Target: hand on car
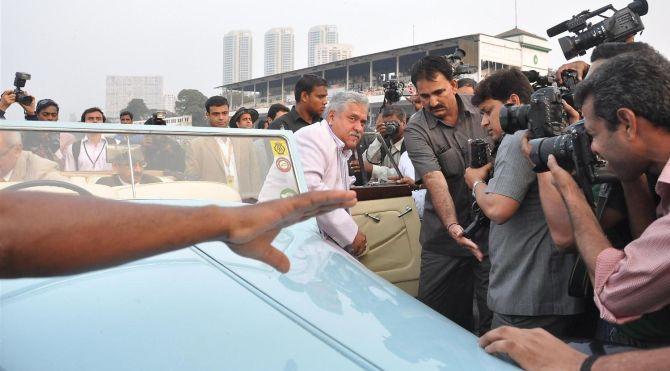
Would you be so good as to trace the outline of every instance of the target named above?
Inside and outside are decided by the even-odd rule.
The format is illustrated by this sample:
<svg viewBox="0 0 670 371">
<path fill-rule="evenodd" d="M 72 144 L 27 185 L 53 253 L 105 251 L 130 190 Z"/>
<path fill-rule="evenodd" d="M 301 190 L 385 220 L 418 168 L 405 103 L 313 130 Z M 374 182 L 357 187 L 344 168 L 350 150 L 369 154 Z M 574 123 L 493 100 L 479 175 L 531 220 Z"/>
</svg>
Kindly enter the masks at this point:
<svg viewBox="0 0 670 371">
<path fill-rule="evenodd" d="M 352 191 L 322 191 L 320 192 L 310 192 L 297 196 L 279 200 L 275 200 L 246 207 L 230 208 L 228 210 L 230 216 L 227 222 L 231 226 L 226 234 L 221 238 L 236 254 L 261 261 L 270 265 L 282 273 L 287 273 L 291 265 L 285 254 L 270 245 L 282 228 L 335 209 L 352 207 L 356 202 L 356 193 Z M 363 234 L 363 244 L 366 238 Z"/>
<path fill-rule="evenodd" d="M 464 177 L 467 185 L 471 190 L 473 186 L 476 181 L 483 181 L 487 178 L 490 171 L 491 171 L 493 164 L 489 163 L 484 166 L 479 168 L 472 168 L 470 167 L 466 168 Z"/>
<path fill-rule="evenodd" d="M 543 329 L 525 329 L 503 326 L 490 331 L 479 339 L 479 345 L 484 348 L 486 352 L 493 354 L 498 353 L 505 353 L 516 362 L 525 370 L 579 370 L 581 365 L 588 356 L 575 350 Z"/>
</svg>

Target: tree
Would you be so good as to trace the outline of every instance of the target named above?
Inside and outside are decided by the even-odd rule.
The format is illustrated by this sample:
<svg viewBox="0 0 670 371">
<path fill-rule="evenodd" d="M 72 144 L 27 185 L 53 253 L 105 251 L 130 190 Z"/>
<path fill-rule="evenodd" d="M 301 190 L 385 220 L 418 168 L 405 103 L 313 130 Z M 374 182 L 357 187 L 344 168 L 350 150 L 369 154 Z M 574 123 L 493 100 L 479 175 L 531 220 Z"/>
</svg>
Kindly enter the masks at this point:
<svg viewBox="0 0 670 371">
<path fill-rule="evenodd" d="M 195 89 L 183 89 L 178 93 L 177 100 L 175 104 L 175 110 L 178 115 L 191 115 L 192 117 L 193 126 L 209 126 L 205 116 L 205 104 L 208 98 L 201 92 Z"/>
<path fill-rule="evenodd" d="M 146 105 L 143 99 L 134 98 L 128 103 L 127 107 L 121 111 L 129 111 L 133 114 L 134 120 L 144 120 L 148 119 L 151 114 L 150 110 Z"/>
</svg>

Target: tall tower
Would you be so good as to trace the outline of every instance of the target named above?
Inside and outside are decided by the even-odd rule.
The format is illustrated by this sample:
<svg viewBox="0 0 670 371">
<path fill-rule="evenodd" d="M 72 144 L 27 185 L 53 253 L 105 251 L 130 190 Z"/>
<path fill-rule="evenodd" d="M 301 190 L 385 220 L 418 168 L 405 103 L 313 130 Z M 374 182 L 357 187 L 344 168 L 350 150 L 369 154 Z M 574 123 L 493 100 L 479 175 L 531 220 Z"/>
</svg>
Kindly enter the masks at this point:
<svg viewBox="0 0 670 371">
<path fill-rule="evenodd" d="M 244 30 L 239 31 L 231 31 L 225 34 L 223 42 L 224 46 L 223 51 L 223 84 L 228 84 L 251 79 L 252 77 L 252 35 L 250 31 Z"/>
<path fill-rule="evenodd" d="M 266 76 L 280 73 L 290 71 L 294 69 L 294 34 L 292 28 L 274 28 L 267 31 L 265 34 L 264 57 L 264 75 Z"/>
<path fill-rule="evenodd" d="M 316 45 L 321 44 L 337 44 L 339 40 L 338 35 L 337 26 L 333 25 L 318 25 L 310 28 L 308 35 L 308 66 L 310 67 L 316 65 Z"/>
</svg>

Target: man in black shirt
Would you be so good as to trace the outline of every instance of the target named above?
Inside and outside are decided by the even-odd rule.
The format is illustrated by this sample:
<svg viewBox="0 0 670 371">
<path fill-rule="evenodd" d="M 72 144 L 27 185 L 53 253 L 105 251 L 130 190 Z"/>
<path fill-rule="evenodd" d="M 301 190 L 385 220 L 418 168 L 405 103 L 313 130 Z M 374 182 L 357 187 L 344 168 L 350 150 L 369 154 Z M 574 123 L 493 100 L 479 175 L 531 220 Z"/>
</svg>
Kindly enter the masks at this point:
<svg viewBox="0 0 670 371">
<path fill-rule="evenodd" d="M 313 123 L 320 121 L 327 103 L 327 81 L 319 76 L 307 74 L 301 77 L 296 84 L 294 92 L 296 101 L 296 105 L 294 105 L 290 112 L 276 119 L 270 124 L 269 129 L 285 129 L 295 132 L 300 129 Z"/>
</svg>

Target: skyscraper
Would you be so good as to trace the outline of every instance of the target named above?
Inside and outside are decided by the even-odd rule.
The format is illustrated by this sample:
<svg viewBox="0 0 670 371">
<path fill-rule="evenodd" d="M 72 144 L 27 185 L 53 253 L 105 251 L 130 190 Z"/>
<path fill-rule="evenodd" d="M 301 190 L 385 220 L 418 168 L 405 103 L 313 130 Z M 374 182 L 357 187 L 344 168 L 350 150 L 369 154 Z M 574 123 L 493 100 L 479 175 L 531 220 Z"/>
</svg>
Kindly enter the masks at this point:
<svg viewBox="0 0 670 371">
<path fill-rule="evenodd" d="M 268 30 L 265 34 L 265 39 L 264 52 L 265 57 L 264 62 L 264 72 L 265 76 L 290 71 L 294 69 L 294 36 L 292 28 L 275 28 Z"/>
<path fill-rule="evenodd" d="M 352 46 L 347 44 L 328 44 L 322 43 L 316 45 L 315 50 L 315 65 L 324 64 L 341 60 L 351 58 L 352 54 Z"/>
<path fill-rule="evenodd" d="M 225 34 L 223 42 L 224 43 L 223 54 L 223 84 L 227 84 L 250 79 L 252 78 L 252 35 L 250 31 L 244 30 L 239 31 L 231 31 Z"/>
<path fill-rule="evenodd" d="M 118 114 L 126 107 L 131 100 L 136 98 L 143 99 L 147 107 L 151 109 L 163 109 L 164 105 L 163 96 L 163 80 L 162 76 L 106 76 L 106 101 L 105 110 L 106 116 L 111 119 L 118 118 Z"/>
<path fill-rule="evenodd" d="M 308 66 L 312 66 L 316 65 L 316 45 L 321 44 L 337 44 L 339 39 L 338 40 L 338 35 L 337 26 L 333 25 L 321 25 L 310 28 L 308 35 Z"/>
</svg>

